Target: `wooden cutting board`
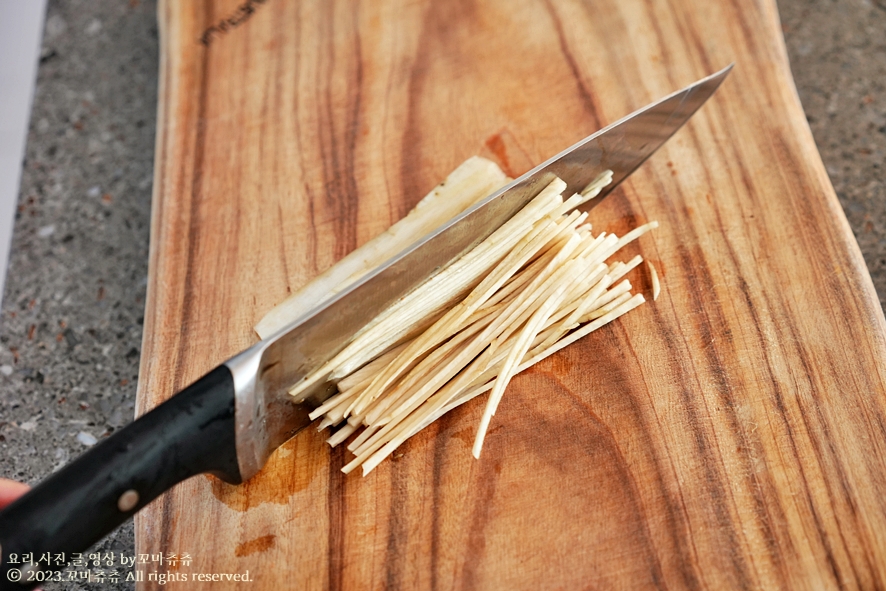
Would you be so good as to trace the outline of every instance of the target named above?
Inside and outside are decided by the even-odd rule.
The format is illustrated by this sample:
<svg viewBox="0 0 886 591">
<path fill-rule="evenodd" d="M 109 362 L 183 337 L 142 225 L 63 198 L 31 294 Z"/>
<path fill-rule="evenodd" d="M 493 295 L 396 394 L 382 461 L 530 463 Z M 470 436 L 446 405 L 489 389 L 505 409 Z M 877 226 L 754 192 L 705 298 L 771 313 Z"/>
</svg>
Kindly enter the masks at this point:
<svg viewBox="0 0 886 591">
<path fill-rule="evenodd" d="M 416 437 L 367 477 L 341 474 L 345 450 L 331 451 L 313 428 L 282 446 L 259 475 L 238 488 L 201 475 L 155 501 L 136 518 L 137 553 L 191 554 L 192 564 L 167 568 L 179 574 L 249 572 L 251 589 L 886 589 L 886 324 L 867 271 L 815 148 L 791 79 L 773 0 L 411 1 L 170 0 L 161 4 L 162 61 L 149 287 L 138 401 L 141 413 L 256 340 L 251 328 L 273 305 L 358 245 L 384 230 L 465 158 L 478 153 L 496 159 L 514 176 L 610 122 L 733 61 L 736 68 L 712 100 L 653 158 L 591 215 L 597 229 L 619 230 L 656 218 L 662 226 L 636 248 L 656 264 L 665 284 L 661 297 L 514 379 L 499 409 L 479 462 L 469 450 L 484 401 L 463 406 Z M 241 589 L 245 583 L 189 583 L 177 588 Z M 648 279 L 638 271 L 634 284 L 648 290 Z"/>
</svg>

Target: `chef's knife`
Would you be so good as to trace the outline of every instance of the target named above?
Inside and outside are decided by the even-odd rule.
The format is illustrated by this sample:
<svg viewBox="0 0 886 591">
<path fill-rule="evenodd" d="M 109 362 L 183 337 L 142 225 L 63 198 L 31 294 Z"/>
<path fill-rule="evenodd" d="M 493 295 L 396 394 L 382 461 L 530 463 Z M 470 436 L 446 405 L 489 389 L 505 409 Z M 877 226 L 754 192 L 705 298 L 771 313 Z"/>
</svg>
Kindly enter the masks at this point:
<svg viewBox="0 0 886 591">
<path fill-rule="evenodd" d="M 207 471 L 230 483 L 240 483 L 256 474 L 276 448 L 310 423 L 308 414 L 334 390 L 334 384 L 320 384 L 294 402 L 286 389 L 343 348 L 355 333 L 390 304 L 498 228 L 557 176 L 568 184 L 567 192 L 581 191 L 604 170 L 613 170 L 613 181 L 591 205 L 597 203 L 650 156 L 713 94 L 730 70 L 731 66 L 632 114 L 585 139 L 528 172 L 383 265 L 326 304 L 305 314 L 286 328 L 233 357 L 173 397 L 104 440 L 0 513 L 0 589 L 30 587 L 45 579 L 49 569 L 63 566 L 22 564 L 22 556 L 82 552 L 160 494 L 189 477 Z"/>
</svg>

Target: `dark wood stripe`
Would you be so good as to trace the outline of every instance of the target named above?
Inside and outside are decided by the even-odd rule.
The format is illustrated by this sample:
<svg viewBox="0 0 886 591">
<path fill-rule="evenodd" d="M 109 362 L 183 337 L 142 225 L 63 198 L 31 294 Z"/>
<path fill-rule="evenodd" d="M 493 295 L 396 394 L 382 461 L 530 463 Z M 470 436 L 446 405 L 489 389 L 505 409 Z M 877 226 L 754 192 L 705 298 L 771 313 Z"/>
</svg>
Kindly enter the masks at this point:
<svg viewBox="0 0 886 591">
<path fill-rule="evenodd" d="M 210 78 L 210 48 L 204 46 L 200 54 L 199 78 L 196 96 L 192 99 L 197 106 L 193 129 L 193 169 L 190 176 L 190 191 L 187 202 L 189 216 L 183 251 L 186 255 L 183 287 L 195 285 L 194 268 L 197 262 L 197 248 L 199 244 L 202 227 L 200 223 L 200 211 L 202 192 L 204 158 L 206 154 L 206 120 Z M 197 294 L 185 287 L 182 296 L 181 323 L 182 329 L 176 352 L 175 375 L 172 386 L 176 392 L 187 386 L 187 376 L 184 370 L 190 334 L 188 330 Z M 202 4 L 202 16 L 200 20 L 204 23 L 212 22 L 215 17 L 212 0 L 205 0 Z M 180 165 L 182 179 L 188 178 L 188 160 L 184 159 Z"/>
<path fill-rule="evenodd" d="M 384 557 L 385 589 L 397 590 L 402 589 L 407 589 L 408 580 L 405 576 L 409 569 L 409 554 L 408 550 L 412 541 L 410 535 L 410 517 L 407 510 L 410 502 L 408 465 L 404 462 L 395 461 L 389 458 L 390 464 L 384 468 L 389 472 L 390 484 L 390 507 L 386 548 Z"/>
<path fill-rule="evenodd" d="M 427 189 L 417 176 L 415 162 L 419 161 L 424 122 L 421 117 L 420 108 L 421 98 L 424 94 L 425 78 L 431 60 L 435 58 L 428 51 L 430 43 L 421 43 L 409 69 L 408 98 L 408 114 L 405 128 L 402 134 L 400 175 L 403 199 L 416 199 Z M 431 38 L 435 31 L 436 15 L 435 11 L 447 3 L 432 2 L 428 4 L 422 19 L 419 25 L 419 38 Z"/>
<path fill-rule="evenodd" d="M 441 540 L 441 523 L 448 518 L 442 507 L 446 499 L 442 488 L 445 484 L 444 478 L 449 437 L 441 434 L 447 431 L 453 421 L 452 415 L 459 415 L 459 411 L 452 411 L 427 428 L 432 438 L 433 452 L 433 468 L 431 498 L 431 513 L 432 517 L 431 525 L 430 563 L 431 591 L 438 591 L 442 589 L 443 585 L 440 580 L 440 554 L 444 550 Z"/>
<path fill-rule="evenodd" d="M 349 23 L 356 53 L 352 56 L 337 55 L 335 44 L 323 40 L 335 38 L 339 24 L 334 20 L 335 3 L 326 3 L 324 7 L 322 36 L 317 42 L 323 42 L 324 55 L 319 74 L 318 87 L 322 89 L 323 101 L 319 115 L 321 123 L 320 144 L 324 174 L 325 194 L 323 200 L 324 207 L 332 222 L 331 226 L 335 244 L 333 256 L 337 261 L 356 247 L 356 229 L 358 209 L 358 192 L 354 167 L 354 152 L 356 137 L 359 128 L 362 85 L 362 68 L 359 36 L 353 23 Z M 335 108 L 338 102 L 332 91 L 341 62 L 355 67 L 354 77 L 348 77 L 348 86 L 350 90 L 344 115 L 344 132 L 340 132 L 342 114 Z"/>
<path fill-rule="evenodd" d="M 344 545 L 345 539 L 346 517 L 348 513 L 345 491 L 346 476 L 340 471 L 347 462 L 344 446 L 340 446 L 329 451 L 329 467 L 326 510 L 328 515 L 329 524 L 328 528 L 327 549 L 328 561 L 326 566 L 329 591 L 337 591 L 343 588 L 343 572 L 345 565 L 345 550 Z"/>
<path fill-rule="evenodd" d="M 195 123 L 194 155 L 191 188 L 187 203 L 189 207 L 189 222 L 185 239 L 186 267 L 183 286 L 195 285 L 194 268 L 196 256 L 196 247 L 199 242 L 201 227 L 198 221 L 202 183 L 202 170 L 205 153 L 205 120 L 207 108 L 209 79 L 209 48 L 205 46 L 200 55 L 200 74 L 198 90 L 195 100 L 197 111 Z M 182 329 L 176 350 L 176 361 L 174 365 L 173 394 L 188 386 L 184 369 L 188 346 L 188 327 L 191 317 L 195 294 L 186 289 L 182 294 L 181 324 Z M 160 525 L 159 544 L 161 548 L 170 548 L 173 537 L 171 526 L 176 522 L 170 512 L 172 510 L 169 495 L 163 495 L 163 520 Z M 205 0 L 202 4 L 202 22 L 211 22 L 214 17 L 212 0 Z M 180 179 L 188 178 L 188 160 L 184 159 L 180 164 Z M 178 186 L 185 186 L 182 181 Z"/>
<path fill-rule="evenodd" d="M 588 87 L 589 82 L 585 78 L 581 69 L 576 62 L 575 56 L 569 46 L 564 31 L 564 24 L 559 16 L 550 0 L 544 0 L 545 8 L 552 21 L 557 37 L 561 53 L 571 73 L 572 78 L 575 83 L 577 92 L 588 118 L 596 128 L 602 128 L 603 124 L 598 115 L 598 109 L 595 103 L 593 88 Z"/>
<path fill-rule="evenodd" d="M 486 544 L 485 535 L 485 528 L 489 524 L 493 505 L 492 501 L 495 494 L 501 471 L 501 460 L 497 458 L 488 458 L 483 462 L 474 462 L 471 467 L 470 480 L 472 484 L 472 494 L 470 500 L 466 499 L 465 502 L 470 503 L 470 517 L 468 521 L 468 529 L 467 540 L 464 550 L 464 561 L 460 579 L 460 588 L 466 591 L 481 589 L 478 580 L 481 569 L 486 558 L 485 548 Z"/>
</svg>

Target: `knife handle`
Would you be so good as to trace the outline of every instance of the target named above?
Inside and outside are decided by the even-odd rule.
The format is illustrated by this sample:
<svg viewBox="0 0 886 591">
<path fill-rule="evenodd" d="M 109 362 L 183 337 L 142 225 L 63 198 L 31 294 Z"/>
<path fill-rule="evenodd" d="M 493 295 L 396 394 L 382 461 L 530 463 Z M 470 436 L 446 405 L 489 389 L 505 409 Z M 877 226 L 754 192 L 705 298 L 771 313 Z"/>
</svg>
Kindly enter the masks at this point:
<svg viewBox="0 0 886 591">
<path fill-rule="evenodd" d="M 63 569 L 65 565 L 25 564 L 22 558 L 30 553 L 36 563 L 44 553 L 65 553 L 66 562 L 72 553 L 83 552 L 159 495 L 176 484 L 196 474 L 209 472 L 231 483 L 241 483 L 236 451 L 235 430 L 235 394 L 233 378 L 229 369 L 222 365 L 170 399 L 106 439 L 65 467 L 49 477 L 0 513 L 0 589 L 23 589 L 35 586 L 53 574 L 44 571 Z M 17 563 L 9 562 L 12 554 Z"/>
</svg>

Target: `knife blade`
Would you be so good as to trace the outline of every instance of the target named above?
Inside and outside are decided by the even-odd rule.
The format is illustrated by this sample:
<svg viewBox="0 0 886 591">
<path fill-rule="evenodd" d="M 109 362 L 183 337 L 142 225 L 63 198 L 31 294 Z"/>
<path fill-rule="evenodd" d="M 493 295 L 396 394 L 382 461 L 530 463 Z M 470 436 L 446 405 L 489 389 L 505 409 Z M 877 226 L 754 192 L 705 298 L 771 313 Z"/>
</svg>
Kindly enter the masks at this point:
<svg viewBox="0 0 886 591">
<path fill-rule="evenodd" d="M 604 170 L 613 170 L 613 181 L 589 206 L 597 204 L 671 137 L 716 90 L 731 70 L 732 65 L 629 115 L 568 148 L 497 191 L 314 310 L 310 310 L 283 329 L 223 363 L 190 386 L 103 441 L 0 512 L 0 589 L 36 586 L 40 567 L 30 565 L 30 572 L 10 560 L 11 555 L 82 552 L 170 487 L 198 473 L 212 473 L 230 483 L 240 483 L 256 474 L 277 447 L 312 422 L 307 415 L 332 393 L 335 384 L 321 382 L 296 401 L 286 392 L 292 384 L 341 350 L 355 333 L 385 308 L 497 229 L 557 176 L 567 183 L 567 192 L 580 191 Z"/>
</svg>

